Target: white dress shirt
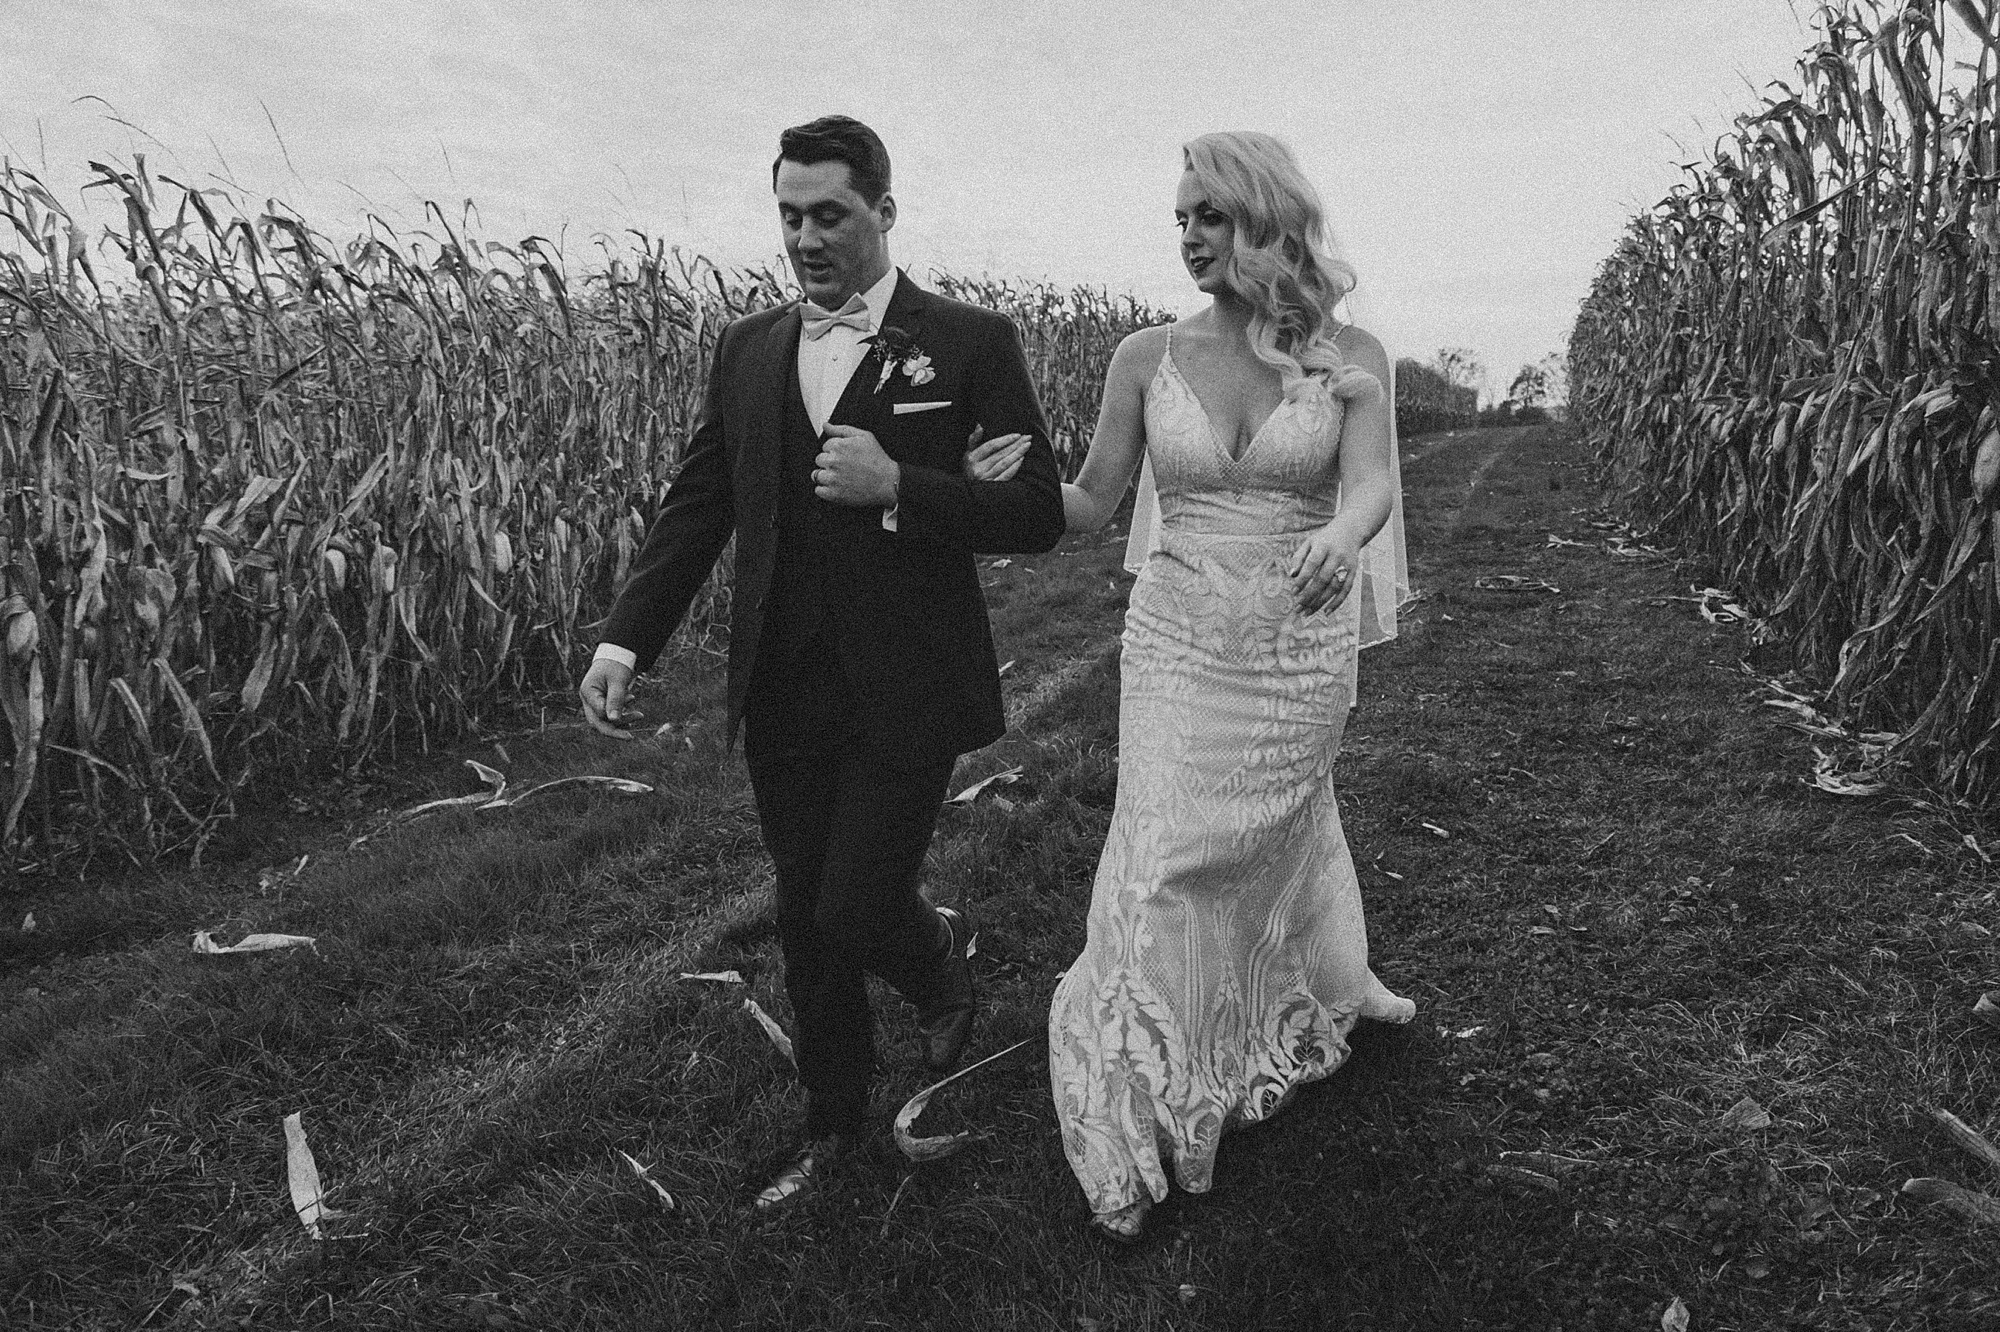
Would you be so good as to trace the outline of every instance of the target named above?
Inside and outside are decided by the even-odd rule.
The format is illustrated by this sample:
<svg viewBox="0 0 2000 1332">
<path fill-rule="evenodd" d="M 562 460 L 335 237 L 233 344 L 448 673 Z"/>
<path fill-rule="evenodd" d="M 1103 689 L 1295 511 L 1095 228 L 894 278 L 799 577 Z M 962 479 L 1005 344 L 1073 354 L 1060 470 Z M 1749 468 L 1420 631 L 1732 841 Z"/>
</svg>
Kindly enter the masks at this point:
<svg viewBox="0 0 2000 1332">
<path fill-rule="evenodd" d="M 823 433 L 829 418 L 868 352 L 867 338 L 880 330 L 894 293 L 898 276 L 894 267 L 860 296 L 868 314 L 868 333 L 842 325 L 833 326 L 817 339 L 798 337 L 797 368 L 802 399 L 814 432 Z M 612 660 L 630 669 L 636 668 L 636 654 L 625 647 L 601 642 L 594 652 L 593 660 Z M 897 508 L 892 506 L 884 510 L 881 521 L 885 531 L 897 531 Z"/>
<path fill-rule="evenodd" d="M 817 339 L 799 336 L 797 362 L 802 398 L 815 432 L 823 432 L 831 414 L 869 349 L 864 339 L 880 331 L 897 282 L 898 274 L 892 266 L 882 278 L 859 296 L 867 311 L 869 326 L 867 333 L 842 325 L 833 326 Z"/>
</svg>

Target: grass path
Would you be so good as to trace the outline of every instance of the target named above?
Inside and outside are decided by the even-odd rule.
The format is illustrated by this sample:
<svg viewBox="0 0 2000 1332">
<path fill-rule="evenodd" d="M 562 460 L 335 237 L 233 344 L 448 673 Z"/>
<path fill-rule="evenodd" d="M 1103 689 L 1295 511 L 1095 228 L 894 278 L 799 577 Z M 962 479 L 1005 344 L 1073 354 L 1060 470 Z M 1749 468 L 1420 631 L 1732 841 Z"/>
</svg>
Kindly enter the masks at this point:
<svg viewBox="0 0 2000 1332">
<path fill-rule="evenodd" d="M 564 726 L 507 736 L 397 772 L 369 791 L 300 790 L 298 813 L 246 834 L 239 864 L 36 894 L 37 931 L 0 935 L 0 1324 L 19 1328 L 512 1328 L 1645 1328 L 1680 1296 L 1696 1329 L 1991 1327 L 1991 1238 L 1896 1194 L 1913 1174 L 1989 1184 L 1926 1114 L 1935 1105 L 2000 1131 L 2000 1039 L 1966 1014 L 1995 976 L 1996 836 L 1904 796 L 1841 802 L 1804 786 L 1812 749 L 1741 668 L 1784 665 L 1682 600 L 1702 569 L 1607 552 L 1581 445 L 1560 429 L 1531 428 L 1414 440 L 1404 463 L 1415 581 L 1424 590 L 1397 642 L 1363 655 L 1361 703 L 1336 776 L 1369 910 L 1376 970 L 1420 1006 L 1409 1029 L 1362 1028 L 1350 1064 L 1268 1125 L 1228 1141 L 1212 1194 L 1171 1199 L 1137 1253 L 1092 1246 L 1053 1128 L 1039 1043 L 940 1096 L 920 1128 L 989 1134 L 949 1160 L 911 1169 L 882 1136 L 813 1208 L 771 1224 L 749 1214 L 748 1195 L 789 1144 L 800 1095 L 733 989 L 679 981 L 681 972 L 738 968 L 758 1002 L 784 1017 L 762 856 L 740 764 L 719 751 L 714 664 L 685 660 L 652 682 L 646 706 L 674 730 L 625 746 Z M 965 781 L 1020 763 L 1024 780 L 943 819 L 930 881 L 937 896 L 975 902 L 985 922 L 981 1052 L 1039 1035 L 1053 978 L 1079 947 L 1090 878 L 1115 788 L 1116 629 L 1127 585 L 1113 540 L 986 568 L 1015 731 L 962 766 Z M 469 789 L 459 758 L 504 764 L 517 781 L 595 770 L 655 783 L 655 797 L 569 793 L 498 816 L 449 812 L 345 850 L 370 804 L 400 806 Z M 306 1240 L 284 1194 L 280 1122 L 300 1110 L 334 1205 L 352 1213 L 327 1241 Z M 229 959 L 191 956 L 190 932 L 220 926 L 316 934 L 316 950 Z M 921 1083 L 911 1015 L 883 1003 L 882 1117 Z M 646 1161 L 680 1206 L 666 1213 L 613 1152 Z M 1544 581 L 1557 592 L 1476 585 L 1505 574 Z"/>
</svg>

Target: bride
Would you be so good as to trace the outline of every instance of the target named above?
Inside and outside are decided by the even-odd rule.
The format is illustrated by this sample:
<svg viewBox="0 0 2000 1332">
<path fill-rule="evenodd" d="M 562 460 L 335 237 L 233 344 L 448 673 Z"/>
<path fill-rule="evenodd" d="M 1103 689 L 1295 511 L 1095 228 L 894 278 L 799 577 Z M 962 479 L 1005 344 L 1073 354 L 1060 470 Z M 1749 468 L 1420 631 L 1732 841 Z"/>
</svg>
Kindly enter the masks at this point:
<svg viewBox="0 0 2000 1332">
<path fill-rule="evenodd" d="M 1126 337 L 1109 366 L 1098 423 L 1078 483 L 1062 487 L 1068 530 L 1093 531 L 1110 519 L 1136 468 L 1145 463 L 1127 559 L 1142 559 L 1124 625 L 1117 800 L 1093 888 L 1085 948 L 1057 985 L 1049 1023 L 1050 1073 L 1067 1156 L 1103 1235 L 1129 1243 L 1139 1237 L 1148 1208 L 1168 1193 L 1167 1161 L 1184 1190 L 1206 1192 L 1223 1129 L 1269 1118 L 1297 1088 L 1338 1068 L 1358 1018 L 1408 1021 L 1415 1006 L 1385 989 L 1369 969 L 1361 899 L 1329 776 L 1354 694 L 1356 649 L 1392 635 L 1403 575 L 1388 359 L 1378 339 L 1339 316 L 1355 274 L 1327 252 L 1323 208 L 1284 144 L 1262 133 L 1213 133 L 1187 143 L 1175 207 L 1185 269 L 1211 303 L 1195 315 Z M 1008 477 L 1026 443 L 1009 435 L 974 448 L 966 471 L 981 481 Z"/>
</svg>

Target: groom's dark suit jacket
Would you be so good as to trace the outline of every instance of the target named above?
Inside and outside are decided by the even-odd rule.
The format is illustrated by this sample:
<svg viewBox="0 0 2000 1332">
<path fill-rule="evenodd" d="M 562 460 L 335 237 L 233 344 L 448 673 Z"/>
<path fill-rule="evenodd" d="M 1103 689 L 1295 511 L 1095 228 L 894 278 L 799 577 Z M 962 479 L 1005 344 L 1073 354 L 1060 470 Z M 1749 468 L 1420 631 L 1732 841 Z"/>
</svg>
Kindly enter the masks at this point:
<svg viewBox="0 0 2000 1332">
<path fill-rule="evenodd" d="M 918 762 L 964 752 L 995 741 L 1005 730 L 997 668 L 973 553 L 1041 551 L 1053 547 L 1064 532 L 1059 475 L 1016 330 L 1007 317 L 926 292 L 900 273 L 881 327 L 898 329 L 929 359 L 930 381 L 918 385 L 897 366 L 879 389 L 880 361 L 870 355 L 854 375 L 828 421 L 868 430 L 902 467 L 896 532 L 882 528 L 882 509 L 839 506 L 815 498 L 810 473 L 819 444 L 806 415 L 796 369 L 802 318 L 796 305 L 759 312 L 732 323 L 722 334 L 686 457 L 605 625 L 602 641 L 631 649 L 642 671 L 653 664 L 733 533 L 736 539 L 728 677 L 729 731 L 741 721 L 761 655 L 793 654 L 809 643 L 833 653 L 851 691 L 857 727 L 869 743 Z M 972 483 L 961 474 L 961 459 L 975 425 L 990 436 L 1029 433 L 1033 444 L 1014 480 Z"/>
</svg>

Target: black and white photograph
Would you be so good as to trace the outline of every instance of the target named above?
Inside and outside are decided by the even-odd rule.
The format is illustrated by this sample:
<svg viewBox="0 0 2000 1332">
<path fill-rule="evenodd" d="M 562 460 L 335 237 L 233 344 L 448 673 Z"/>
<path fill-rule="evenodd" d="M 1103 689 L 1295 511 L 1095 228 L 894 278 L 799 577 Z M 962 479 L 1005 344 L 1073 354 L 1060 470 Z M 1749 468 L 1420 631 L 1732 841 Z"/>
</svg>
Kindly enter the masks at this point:
<svg viewBox="0 0 2000 1332">
<path fill-rule="evenodd" d="M 1214 1332 L 1968 1332 L 2000 1326 L 2000 4 L 2000 0 L 1165 0 L 531 5 L 522 0 L 0 0 L 0 1327 L 28 1332 L 283 1330 Z"/>
</svg>

